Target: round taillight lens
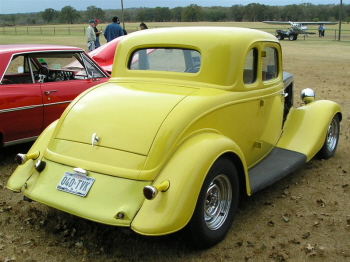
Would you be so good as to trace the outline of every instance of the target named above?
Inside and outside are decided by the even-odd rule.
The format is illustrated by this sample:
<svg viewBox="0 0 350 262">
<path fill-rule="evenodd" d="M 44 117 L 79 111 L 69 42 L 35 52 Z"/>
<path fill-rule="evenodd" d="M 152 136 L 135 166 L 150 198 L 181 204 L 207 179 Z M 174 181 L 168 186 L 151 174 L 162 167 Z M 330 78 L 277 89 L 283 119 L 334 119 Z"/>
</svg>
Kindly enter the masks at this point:
<svg viewBox="0 0 350 262">
<path fill-rule="evenodd" d="M 20 165 L 24 164 L 27 160 L 27 158 L 25 154 L 22 154 L 20 153 L 16 155 L 15 160 L 18 165 Z"/>
<path fill-rule="evenodd" d="M 152 186 L 145 186 L 143 190 L 143 193 L 146 199 L 150 200 L 154 199 L 158 192 L 156 188 Z"/>
</svg>

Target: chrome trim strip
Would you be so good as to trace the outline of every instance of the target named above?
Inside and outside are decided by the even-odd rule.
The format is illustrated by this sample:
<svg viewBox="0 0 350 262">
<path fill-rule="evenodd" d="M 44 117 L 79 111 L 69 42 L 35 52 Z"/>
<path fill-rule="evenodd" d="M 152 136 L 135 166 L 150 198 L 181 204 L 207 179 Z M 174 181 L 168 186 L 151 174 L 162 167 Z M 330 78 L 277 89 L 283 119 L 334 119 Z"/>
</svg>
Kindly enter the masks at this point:
<svg viewBox="0 0 350 262">
<path fill-rule="evenodd" d="M 4 113 L 16 111 L 26 110 L 35 108 L 44 106 L 41 104 L 39 105 L 35 105 L 20 107 L 6 109 L 0 110 L 0 113 Z"/>
<path fill-rule="evenodd" d="M 27 110 L 39 107 L 45 107 L 55 105 L 64 104 L 68 104 L 72 102 L 72 100 L 68 101 L 66 101 L 53 103 L 47 104 L 41 105 L 43 104 L 38 105 L 34 105 L 21 107 L 12 108 L 0 110 L 0 114 L 3 113 L 13 112 L 16 111 Z"/>
<path fill-rule="evenodd" d="M 8 142 L 6 142 L 4 143 L 4 147 L 9 146 L 10 146 L 23 143 L 35 141 L 38 137 L 39 136 L 35 136 L 33 137 L 32 137 L 16 140 Z"/>
<path fill-rule="evenodd" d="M 44 104 L 44 107 L 49 106 L 61 104 L 63 104 L 67 103 L 68 104 L 72 102 L 74 100 L 70 100 L 70 101 L 56 102 L 57 103 Z"/>
</svg>

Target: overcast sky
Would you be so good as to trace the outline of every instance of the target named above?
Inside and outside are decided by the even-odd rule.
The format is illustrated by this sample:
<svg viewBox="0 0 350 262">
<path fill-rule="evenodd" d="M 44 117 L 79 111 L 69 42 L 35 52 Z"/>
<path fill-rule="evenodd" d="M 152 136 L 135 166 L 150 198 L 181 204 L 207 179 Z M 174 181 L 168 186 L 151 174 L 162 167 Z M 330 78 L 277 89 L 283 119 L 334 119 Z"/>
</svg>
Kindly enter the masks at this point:
<svg viewBox="0 0 350 262">
<path fill-rule="evenodd" d="M 59 11 L 65 6 L 71 6 L 80 11 L 86 10 L 87 6 L 95 6 L 105 10 L 106 9 L 121 9 L 121 0 L 0 0 L 0 14 L 26 13 L 31 12 L 38 12 L 43 11 L 48 8 L 52 8 Z M 200 6 L 223 6 L 227 7 L 238 4 L 241 5 L 247 5 L 247 3 L 257 3 L 267 5 L 284 5 L 310 3 L 315 5 L 322 4 L 340 4 L 340 0 L 250 0 L 194 0 L 123 0 L 124 9 L 135 7 L 167 7 L 172 8 L 180 6 L 184 7 L 192 4 L 196 4 Z M 343 0 L 343 4 L 349 4 L 350 0 Z"/>
</svg>

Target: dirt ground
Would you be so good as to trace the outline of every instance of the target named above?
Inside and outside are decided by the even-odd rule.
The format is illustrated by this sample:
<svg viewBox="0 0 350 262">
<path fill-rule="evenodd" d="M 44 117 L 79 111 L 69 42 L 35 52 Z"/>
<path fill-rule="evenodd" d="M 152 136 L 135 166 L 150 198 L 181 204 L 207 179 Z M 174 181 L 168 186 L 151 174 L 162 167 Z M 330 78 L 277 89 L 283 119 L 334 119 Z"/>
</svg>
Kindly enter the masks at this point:
<svg viewBox="0 0 350 262">
<path fill-rule="evenodd" d="M 295 78 L 295 107 L 300 105 L 299 93 L 305 86 L 315 89 L 317 99 L 329 99 L 339 103 L 343 111 L 340 139 L 336 155 L 330 160 L 313 160 L 286 178 L 246 199 L 241 200 L 239 210 L 227 236 L 221 243 L 208 250 L 194 250 L 183 242 L 181 233 L 160 237 L 144 237 L 112 227 L 99 224 L 75 217 L 34 202 L 30 203 L 22 201 L 23 196 L 12 192 L 5 187 L 9 177 L 16 167 L 13 160 L 16 153 L 27 151 L 30 144 L 7 148 L 0 161 L 0 261 L 44 261 L 48 262 L 67 261 L 245 261 L 253 262 L 270 261 L 314 261 L 335 262 L 350 261 L 350 145 L 349 141 L 350 127 L 350 44 L 324 39 L 302 40 L 294 41 L 282 41 L 283 51 L 284 70 L 293 74 Z"/>
</svg>

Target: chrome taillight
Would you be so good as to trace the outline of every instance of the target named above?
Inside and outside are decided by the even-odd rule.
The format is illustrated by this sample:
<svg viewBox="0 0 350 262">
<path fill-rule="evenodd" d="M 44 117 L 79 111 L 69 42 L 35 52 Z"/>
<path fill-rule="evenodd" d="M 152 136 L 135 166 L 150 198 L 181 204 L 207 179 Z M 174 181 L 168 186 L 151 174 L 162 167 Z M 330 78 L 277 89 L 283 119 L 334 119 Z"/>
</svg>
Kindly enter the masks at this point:
<svg viewBox="0 0 350 262">
<path fill-rule="evenodd" d="M 38 151 L 35 152 L 30 154 L 22 154 L 20 153 L 16 155 L 15 160 L 17 164 L 22 165 L 28 161 L 29 159 L 33 159 L 34 160 L 38 158 L 40 154 L 40 152 Z"/>
<path fill-rule="evenodd" d="M 158 185 L 154 186 L 145 186 L 143 189 L 143 193 L 146 199 L 151 200 L 152 200 L 157 196 L 158 192 L 165 192 L 169 189 L 170 185 L 170 182 L 167 180 L 164 181 Z"/>
<path fill-rule="evenodd" d="M 143 195 L 144 195 L 146 199 L 150 200 L 154 199 L 157 194 L 158 194 L 158 190 L 155 187 L 151 186 L 145 186 L 143 189 Z"/>
</svg>

